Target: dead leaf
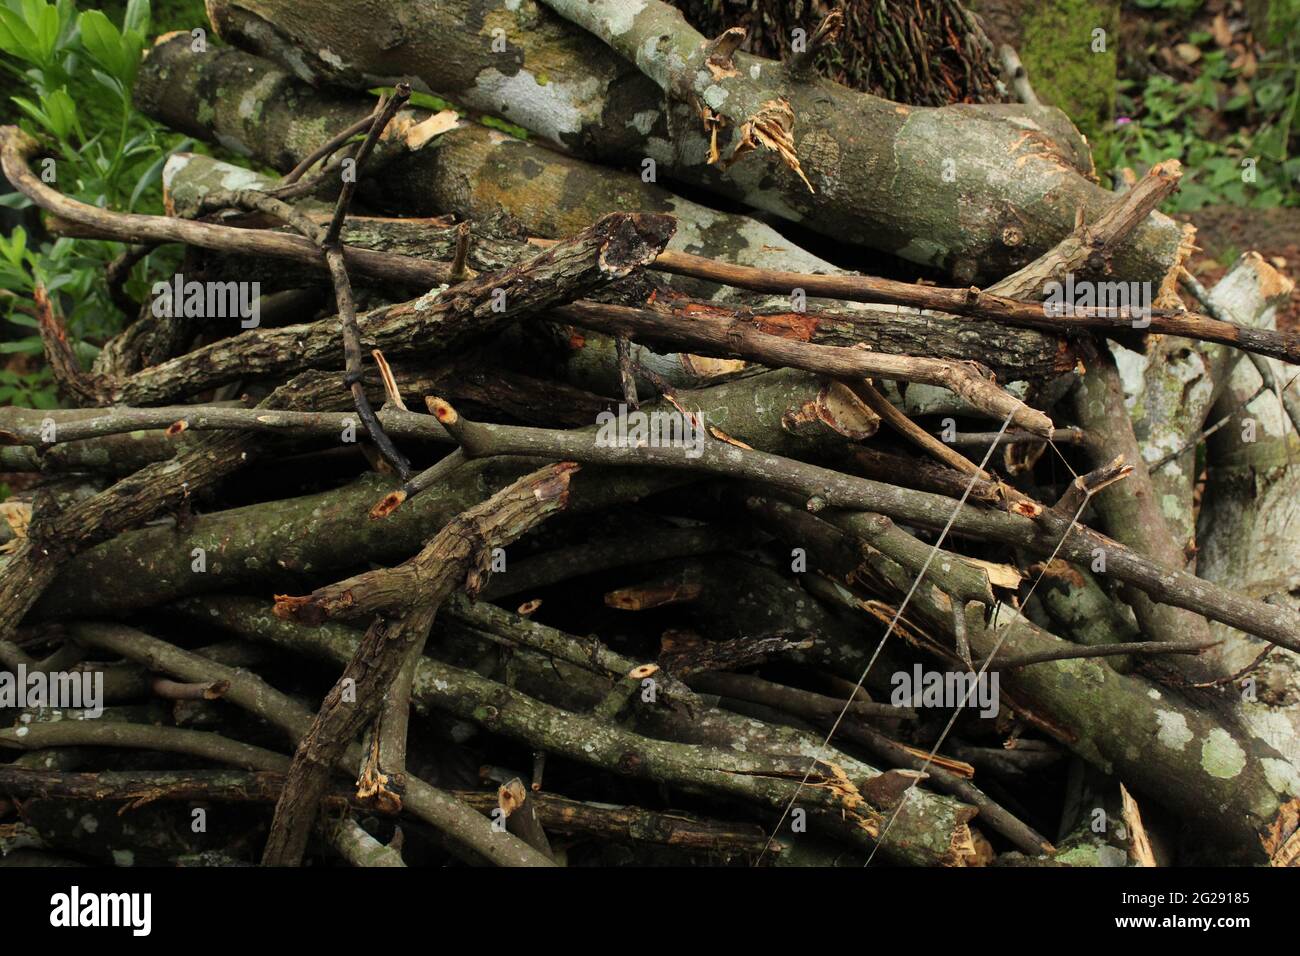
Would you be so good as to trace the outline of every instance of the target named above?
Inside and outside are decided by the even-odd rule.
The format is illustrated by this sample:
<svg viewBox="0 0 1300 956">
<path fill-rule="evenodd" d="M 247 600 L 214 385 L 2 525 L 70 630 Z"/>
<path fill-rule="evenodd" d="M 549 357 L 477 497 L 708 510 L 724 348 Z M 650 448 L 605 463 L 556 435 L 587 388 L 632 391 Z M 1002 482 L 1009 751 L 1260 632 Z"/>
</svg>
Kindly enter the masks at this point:
<svg viewBox="0 0 1300 956">
<path fill-rule="evenodd" d="M 1216 45 L 1225 49 L 1231 45 L 1233 40 L 1232 33 L 1223 14 L 1219 13 L 1215 15 L 1211 24 L 1211 31 Z"/>
</svg>

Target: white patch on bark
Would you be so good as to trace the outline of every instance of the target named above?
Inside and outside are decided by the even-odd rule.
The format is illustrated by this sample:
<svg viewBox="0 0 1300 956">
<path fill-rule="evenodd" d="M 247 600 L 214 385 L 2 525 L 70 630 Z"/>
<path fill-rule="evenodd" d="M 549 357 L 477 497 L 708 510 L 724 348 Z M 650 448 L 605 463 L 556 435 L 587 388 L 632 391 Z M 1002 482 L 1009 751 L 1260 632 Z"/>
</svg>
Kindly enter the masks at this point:
<svg viewBox="0 0 1300 956">
<path fill-rule="evenodd" d="M 1158 738 L 1162 744 L 1173 750 L 1182 751 L 1194 736 L 1188 727 L 1185 717 L 1176 711 L 1156 710 L 1156 716 L 1158 727 Z"/>
<path fill-rule="evenodd" d="M 601 24 L 606 35 L 616 37 L 628 32 L 634 27 L 636 18 L 648 5 L 648 0 L 588 0 L 583 5 L 585 9 L 583 16 L 590 22 L 597 22 Z"/>
<path fill-rule="evenodd" d="M 585 118 L 583 105 L 601 92 L 601 81 L 593 76 L 577 82 L 562 82 L 551 80 L 544 84 L 538 82 L 534 74 L 526 69 L 508 77 L 495 68 L 490 68 L 477 75 L 472 98 L 465 98 L 474 105 L 505 115 L 543 137 L 559 142 L 564 134 L 580 132 Z"/>
<path fill-rule="evenodd" d="M 430 290 L 416 300 L 413 305 L 414 310 L 418 313 L 423 313 L 431 309 L 440 295 L 450 287 L 446 284 L 443 284 Z"/>
<path fill-rule="evenodd" d="M 1109 344 L 1123 387 L 1127 405 L 1131 408 L 1133 399 L 1143 390 L 1148 360 L 1145 354 L 1133 351 L 1112 342 Z"/>
<path fill-rule="evenodd" d="M 271 72 L 266 74 L 249 88 L 241 97 L 237 110 L 237 114 L 241 120 L 253 120 L 261 104 L 269 100 L 274 89 L 282 77 L 277 73 Z"/>
<path fill-rule="evenodd" d="M 231 164 L 221 164 L 220 168 L 221 174 L 220 184 L 223 189 L 231 191 L 254 188 L 262 189 L 267 186 L 266 178 L 251 170 Z"/>
<path fill-rule="evenodd" d="M 345 61 L 339 56 L 327 48 L 322 47 L 318 52 L 318 55 L 321 60 L 337 70 L 343 70 L 345 67 Z"/>
<path fill-rule="evenodd" d="M 1246 756 L 1239 745 L 1225 729 L 1215 727 L 1207 734 L 1202 746 L 1201 766 L 1209 775 L 1222 779 L 1230 779 L 1239 775 L 1246 765 Z"/>
<path fill-rule="evenodd" d="M 1261 762 L 1267 781 L 1272 788 L 1279 793 L 1294 796 L 1300 796 L 1300 774 L 1295 765 L 1286 760 L 1275 758 L 1263 758 Z"/>
<path fill-rule="evenodd" d="M 656 121 L 659 115 L 658 111 L 654 110 L 637 111 L 627 124 L 638 131 L 642 136 L 648 136 Z"/>
<path fill-rule="evenodd" d="M 716 84 L 712 84 L 705 89 L 703 96 L 705 102 L 711 107 L 716 110 L 720 110 L 727 99 L 729 94 L 727 90 Z"/>
<path fill-rule="evenodd" d="M 165 189 L 170 191 L 174 179 L 191 161 L 193 157 L 189 154 L 173 154 L 166 160 L 162 174 L 162 179 Z"/>
</svg>

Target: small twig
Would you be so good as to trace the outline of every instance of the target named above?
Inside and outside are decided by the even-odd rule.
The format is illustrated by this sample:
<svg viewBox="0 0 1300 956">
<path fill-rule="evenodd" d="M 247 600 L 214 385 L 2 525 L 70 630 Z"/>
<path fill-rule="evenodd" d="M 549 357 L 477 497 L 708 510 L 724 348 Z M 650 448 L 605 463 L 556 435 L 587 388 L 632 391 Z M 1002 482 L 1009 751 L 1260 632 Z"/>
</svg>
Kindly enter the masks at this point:
<svg viewBox="0 0 1300 956">
<path fill-rule="evenodd" d="M 462 221 L 456 225 L 456 246 L 450 272 L 449 282 L 453 284 L 472 277 L 474 273 L 467 265 L 471 234 L 469 221 Z"/>
<path fill-rule="evenodd" d="M 1005 669 L 1019 668 L 1041 663 L 1075 659 L 1126 655 L 1197 654 L 1220 643 L 1219 640 L 1196 640 L 1192 641 L 1157 641 L 1120 643 L 1097 645 L 1070 645 L 1010 658 L 984 662 L 989 666 Z"/>
<path fill-rule="evenodd" d="M 411 468 L 408 460 L 398 450 L 380 424 L 370 404 L 364 388 L 360 338 L 357 325 L 355 307 L 340 245 L 326 247 L 325 254 L 335 286 L 336 304 L 343 332 L 345 367 L 344 385 L 351 391 L 357 413 L 367 433 L 404 482 L 411 477 Z"/>
<path fill-rule="evenodd" d="M 996 480 L 964 456 L 956 452 L 947 444 L 936 439 L 905 415 L 883 396 L 873 385 L 866 381 L 846 381 L 847 386 L 887 423 L 904 437 L 938 460 L 967 475 L 977 475 L 985 481 Z"/>
<path fill-rule="evenodd" d="M 227 679 L 200 683 L 181 683 L 157 675 L 150 680 L 150 688 L 154 694 L 160 697 L 173 700 L 217 700 L 224 696 L 231 684 Z"/>
<path fill-rule="evenodd" d="M 111 261 L 105 268 L 105 279 L 110 299 L 126 316 L 133 317 L 139 312 L 140 304 L 126 294 L 125 285 L 134 266 L 152 252 L 157 246 L 152 243 L 131 245 Z"/>
<path fill-rule="evenodd" d="M 0 445 L 25 445 L 43 449 L 71 442 L 150 429 L 165 429 L 169 438 L 187 431 L 238 430 L 287 433 L 308 436 L 338 435 L 348 425 L 357 425 L 355 412 L 322 412 L 233 407 L 220 405 L 196 405 L 147 408 L 114 407 L 102 409 L 93 417 L 59 421 L 53 431 L 43 434 L 39 419 L 12 418 L 0 426 Z M 403 438 L 446 443 L 452 440 L 445 429 L 432 417 L 398 408 L 386 408 L 377 413 L 387 430 Z"/>
<path fill-rule="evenodd" d="M 1219 686 L 1227 684 L 1234 684 L 1258 668 L 1275 648 L 1275 644 L 1269 643 L 1250 663 L 1233 674 L 1207 682 L 1188 685 L 1195 688 L 1206 688 Z"/>
<path fill-rule="evenodd" d="M 1082 444 L 1086 437 L 1081 429 L 1076 427 L 1055 428 L 1050 436 L 1039 435 L 1027 432 L 1009 429 L 1001 434 L 993 432 L 955 432 L 951 440 L 943 444 L 961 447 L 976 447 L 986 450 L 991 443 L 999 447 L 1010 445 L 1039 443 L 1047 441 L 1057 444 Z"/>
<path fill-rule="evenodd" d="M 338 241 L 362 168 L 388 124 L 409 98 L 411 91 L 410 83 L 400 81 L 396 86 L 394 92 L 375 113 L 366 136 L 355 157 L 354 175 L 345 180 L 336 204 L 333 217 L 326 231 L 321 244 L 326 247 L 335 245 Z"/>
<path fill-rule="evenodd" d="M 1054 506 L 1056 510 L 1064 514 L 1073 514 L 1081 508 L 1087 498 L 1111 484 L 1129 477 L 1134 471 L 1133 466 L 1125 463 L 1124 458 L 1121 454 L 1105 465 L 1075 478 Z"/>
<path fill-rule="evenodd" d="M 790 78 L 797 80 L 808 76 L 812 73 L 817 54 L 826 46 L 837 41 L 845 25 L 844 11 L 842 5 L 827 14 L 807 39 L 804 50 L 792 53 L 785 67 Z"/>
<path fill-rule="evenodd" d="M 356 121 L 350 126 L 338 133 L 305 157 L 289 172 L 280 179 L 280 187 L 288 186 L 299 181 L 306 172 L 319 161 L 326 159 L 332 155 L 353 137 L 371 128 L 382 111 L 383 104 L 378 104 L 374 112 Z"/>
<path fill-rule="evenodd" d="M 371 354 L 379 370 L 383 384 L 386 398 L 385 405 L 391 405 L 403 411 L 407 411 L 407 407 L 402 398 L 393 372 L 381 350 L 375 348 Z"/>
<path fill-rule="evenodd" d="M 38 283 L 34 290 L 34 302 L 46 358 L 55 379 L 68 395 L 77 400 L 79 404 L 100 404 L 104 399 L 100 385 L 102 381 L 82 370 L 64 325 L 55 315 L 52 303 L 44 286 Z"/>
</svg>

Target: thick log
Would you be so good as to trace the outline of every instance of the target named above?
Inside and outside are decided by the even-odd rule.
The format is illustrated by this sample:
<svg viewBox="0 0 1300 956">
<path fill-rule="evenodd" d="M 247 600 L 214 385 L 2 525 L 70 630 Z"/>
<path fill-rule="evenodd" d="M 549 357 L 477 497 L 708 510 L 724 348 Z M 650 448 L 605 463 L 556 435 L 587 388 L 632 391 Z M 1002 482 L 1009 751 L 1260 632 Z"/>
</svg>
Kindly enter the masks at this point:
<svg viewBox="0 0 1300 956">
<path fill-rule="evenodd" d="M 359 90 L 392 80 L 397 74 L 413 76 L 429 90 L 454 97 L 470 108 L 501 115 L 585 157 L 637 167 L 648 157 L 672 178 L 709 188 L 834 237 L 945 269 L 963 282 L 999 278 L 1044 252 L 1070 231 L 1079 207 L 1093 220 L 1106 205 L 1107 193 L 1079 173 L 1092 167 L 1082 140 L 1057 109 L 1016 105 L 956 106 L 933 109 L 904 107 L 818 79 L 789 75 L 780 63 L 712 46 L 664 3 L 547 3 L 593 35 L 567 26 L 542 4 L 530 2 L 489 12 L 465 0 L 431 5 L 403 2 L 366 9 L 385 29 L 355 31 L 356 5 L 334 0 L 306 9 L 287 0 L 219 0 L 208 9 L 222 36 L 289 66 L 301 76 Z M 1166 217 L 1154 215 L 1117 257 L 1119 273 L 1161 282 L 1179 261 L 1181 229 Z M 707 162 L 712 150 L 734 158 L 737 146 L 756 146 L 755 128 L 788 144 L 804 175 L 788 167 L 783 157 L 761 149 L 724 168 Z M 493 53 L 493 28 L 505 31 L 505 52 Z"/>
<path fill-rule="evenodd" d="M 408 216 L 454 213 L 462 218 L 487 220 L 503 211 L 535 235 L 556 238 L 582 230 L 601 215 L 614 211 L 660 212 L 675 216 L 680 226 L 669 247 L 762 267 L 832 272 L 835 266 L 803 250 L 755 218 L 718 211 L 678 196 L 635 175 L 585 162 L 465 120 L 416 152 L 393 158 L 360 195 Z M 183 37 L 154 46 L 141 68 L 135 93 L 138 108 L 169 126 L 285 172 L 329 139 L 370 111 L 372 102 L 357 95 L 317 90 L 264 59 L 233 49 L 216 49 L 194 56 Z M 407 110 L 412 120 L 425 115 L 419 110 Z"/>
</svg>

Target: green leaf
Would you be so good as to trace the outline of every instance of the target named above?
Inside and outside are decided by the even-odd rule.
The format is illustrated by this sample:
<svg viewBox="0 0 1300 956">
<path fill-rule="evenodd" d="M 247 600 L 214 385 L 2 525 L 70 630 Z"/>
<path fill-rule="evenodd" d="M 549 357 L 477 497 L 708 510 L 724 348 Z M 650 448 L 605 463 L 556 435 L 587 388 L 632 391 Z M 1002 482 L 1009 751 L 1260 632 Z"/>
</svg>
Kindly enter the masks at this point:
<svg viewBox="0 0 1300 956">
<path fill-rule="evenodd" d="M 18 14 L 8 8 L 0 7 L 0 48 L 11 55 L 41 66 L 39 42 L 34 32 Z"/>
<path fill-rule="evenodd" d="M 6 240 L 0 241 L 0 249 L 12 264 L 21 267 L 26 248 L 27 235 L 23 227 L 17 225 Z"/>
<path fill-rule="evenodd" d="M 47 131 L 54 132 L 53 120 L 39 107 L 26 98 L 15 96 L 10 99 Z"/>
<path fill-rule="evenodd" d="M 52 4 L 47 4 L 41 0 L 24 0 L 25 18 L 37 38 L 43 62 L 49 62 L 53 57 L 57 49 L 61 27 L 61 22 L 58 8 Z"/>
<path fill-rule="evenodd" d="M 60 140 L 66 141 L 70 139 L 71 133 L 79 127 L 76 106 L 66 89 L 60 87 L 41 99 L 45 114 L 50 120 L 53 130 Z"/>
<path fill-rule="evenodd" d="M 7 354 L 22 353 L 29 354 L 40 353 L 42 350 L 42 344 L 39 338 L 27 338 L 21 340 L 6 342 L 0 342 L 0 354 Z"/>
<path fill-rule="evenodd" d="M 81 14 L 78 21 L 82 44 L 88 55 L 107 71 L 112 76 L 126 84 L 134 73 L 128 60 L 123 35 L 100 10 L 88 10 Z"/>
<path fill-rule="evenodd" d="M 134 31 L 142 36 L 146 36 L 150 33 L 151 17 L 150 0 L 128 0 L 123 22 L 123 31 Z"/>
<path fill-rule="evenodd" d="M 168 157 L 167 153 L 160 153 L 156 160 L 141 174 L 133 190 L 127 205 L 128 212 L 133 209 L 143 193 L 153 185 L 160 180 L 162 170 Z"/>
</svg>

